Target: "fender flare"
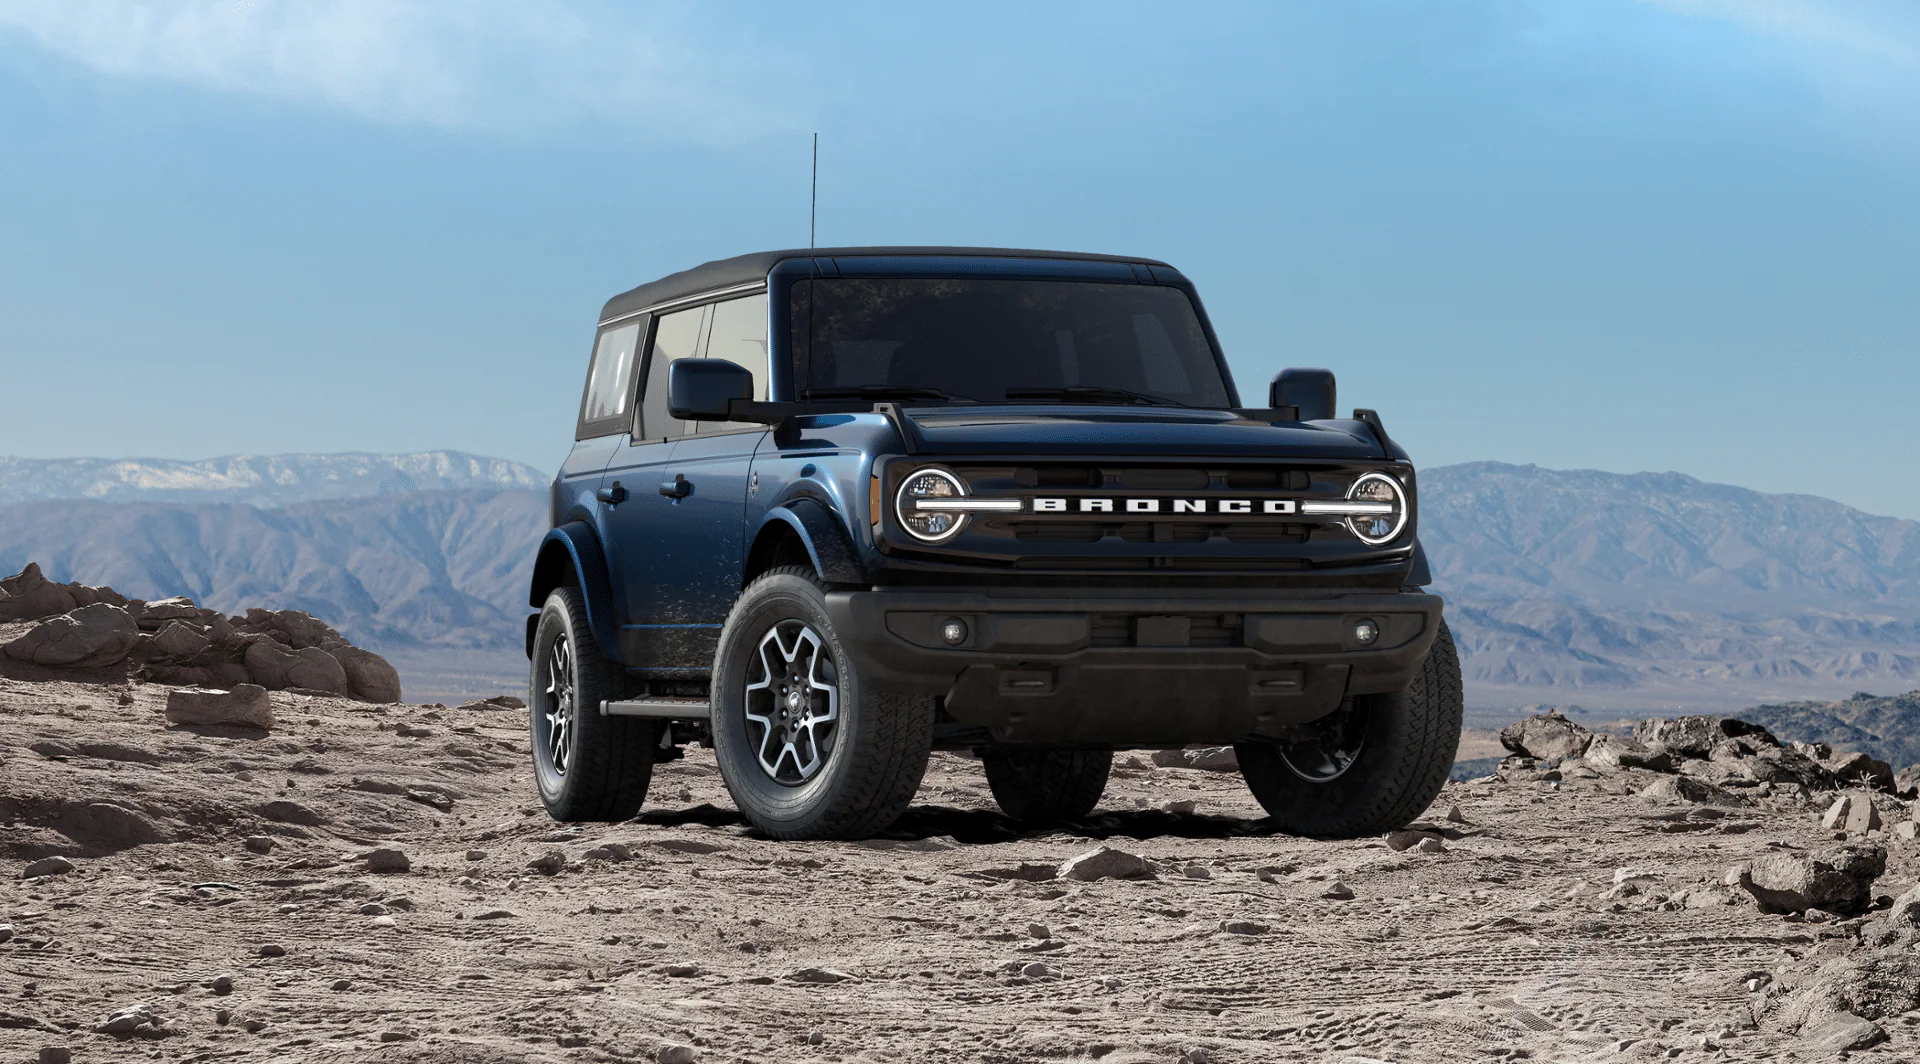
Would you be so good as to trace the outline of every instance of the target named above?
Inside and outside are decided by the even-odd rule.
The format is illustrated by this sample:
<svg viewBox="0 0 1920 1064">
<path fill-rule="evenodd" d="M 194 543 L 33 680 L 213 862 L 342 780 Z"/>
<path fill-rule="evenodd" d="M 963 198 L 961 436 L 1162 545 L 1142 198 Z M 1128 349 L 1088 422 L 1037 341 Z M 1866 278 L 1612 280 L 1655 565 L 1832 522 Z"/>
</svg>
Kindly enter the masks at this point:
<svg viewBox="0 0 1920 1064">
<path fill-rule="evenodd" d="M 1409 587 L 1424 587 L 1433 583 L 1429 562 L 1423 544 L 1416 538 L 1410 571 L 1406 583 Z"/>
<path fill-rule="evenodd" d="M 858 584 L 868 582 L 866 570 L 860 563 L 850 537 L 842 524 L 828 508 L 812 498 L 800 497 L 769 509 L 764 518 L 761 529 L 776 521 L 783 522 L 796 532 L 821 578 L 829 583 Z"/>
<path fill-rule="evenodd" d="M 592 527 L 584 521 L 573 521 L 552 529 L 543 538 L 537 553 L 528 604 L 535 609 L 543 609 L 547 595 L 570 575 L 575 586 L 581 589 L 594 639 L 602 653 L 610 662 L 621 663 L 618 640 L 612 612 L 613 599 L 610 580 L 602 547 Z M 536 613 L 527 620 L 527 653 L 531 659 L 533 635 L 539 618 Z"/>
</svg>

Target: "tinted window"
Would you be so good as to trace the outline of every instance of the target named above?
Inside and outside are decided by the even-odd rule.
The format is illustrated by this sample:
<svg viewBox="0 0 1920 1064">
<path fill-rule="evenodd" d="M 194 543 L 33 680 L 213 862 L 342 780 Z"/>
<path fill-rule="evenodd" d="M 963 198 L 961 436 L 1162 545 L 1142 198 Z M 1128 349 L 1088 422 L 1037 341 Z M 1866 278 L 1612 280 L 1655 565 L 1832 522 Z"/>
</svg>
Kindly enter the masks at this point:
<svg viewBox="0 0 1920 1064">
<path fill-rule="evenodd" d="M 819 279 L 796 285 L 795 317 L 808 315 L 805 378 L 808 392 L 876 386 L 929 389 L 978 401 L 1002 401 L 1012 389 L 1114 389 L 1195 407 L 1224 407 L 1228 400 L 1222 375 L 1191 302 L 1179 288 L 1090 282 L 953 279 L 840 279 Z"/>
<path fill-rule="evenodd" d="M 669 417 L 667 410 L 667 387 L 668 367 L 672 360 L 696 356 L 710 308 L 702 306 L 663 315 L 657 321 L 647 362 L 647 377 L 642 405 L 642 437 L 661 438 L 681 435 L 688 431 L 685 422 Z"/>
<path fill-rule="evenodd" d="M 580 402 L 580 422 L 583 430 L 603 430 L 607 433 L 620 432 L 628 412 L 628 397 L 633 394 L 633 349 L 639 343 L 642 320 L 616 326 L 603 332 L 593 346 L 593 362 L 587 371 L 587 394 Z"/>
<path fill-rule="evenodd" d="M 764 293 L 714 304 L 709 339 L 705 357 L 731 361 L 751 371 L 755 382 L 755 400 L 765 400 L 767 396 L 768 339 L 767 328 L 767 296 Z"/>
</svg>

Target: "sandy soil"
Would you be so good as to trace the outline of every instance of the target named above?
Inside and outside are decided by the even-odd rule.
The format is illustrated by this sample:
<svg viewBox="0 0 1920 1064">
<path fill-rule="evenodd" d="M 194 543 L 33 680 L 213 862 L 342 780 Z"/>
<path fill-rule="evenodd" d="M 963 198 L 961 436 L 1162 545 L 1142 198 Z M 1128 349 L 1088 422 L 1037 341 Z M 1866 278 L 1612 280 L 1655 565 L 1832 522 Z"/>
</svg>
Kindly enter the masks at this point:
<svg viewBox="0 0 1920 1064">
<path fill-rule="evenodd" d="M 1155 767 L 1124 755 L 1098 817 L 1070 831 L 1021 835 L 993 811 L 977 762 L 937 754 L 915 810 L 884 840 L 783 845 L 757 837 L 733 811 L 705 750 L 657 770 L 648 812 L 634 823 L 570 826 L 551 823 L 531 794 L 521 714 L 380 706 L 279 694 L 280 727 L 263 739 L 162 726 L 163 687 L 0 682 L 0 915 L 14 935 L 0 946 L 0 1064 L 65 1045 L 76 1060 L 447 1061 L 1173 1061 L 1753 1060 L 1789 1054 L 1796 1040 L 1750 1023 L 1747 979 L 1815 951 L 1842 949 L 1846 927 L 1765 916 L 1718 885 L 1727 866 L 1773 847 L 1822 841 L 1814 808 L 1786 800 L 1726 810 L 1660 806 L 1623 794 L 1624 779 L 1450 784 L 1430 816 L 1449 840 L 1443 853 L 1393 852 L 1379 839 L 1331 843 L 1270 835 L 1237 775 Z M 1046 878 L 1060 862 L 1105 843 L 1155 861 L 1157 879 L 1085 882 Z M 1883 1021 L 1893 1040 L 1856 1058 L 1893 1061 L 1920 1057 L 1920 1013 Z M 1894 858 L 1876 893 L 1897 893 L 1916 879 L 1912 844 L 1888 840 Z M 128 1036 L 94 1032 L 114 1012 L 144 1004 L 155 1019 Z M 22 881 L 21 866 L 51 852 L 72 856 L 73 872 Z M 357 857 L 379 846 L 404 851 L 410 870 L 375 874 Z M 1641 895 L 1606 897 L 1622 867 L 1652 876 Z"/>
</svg>

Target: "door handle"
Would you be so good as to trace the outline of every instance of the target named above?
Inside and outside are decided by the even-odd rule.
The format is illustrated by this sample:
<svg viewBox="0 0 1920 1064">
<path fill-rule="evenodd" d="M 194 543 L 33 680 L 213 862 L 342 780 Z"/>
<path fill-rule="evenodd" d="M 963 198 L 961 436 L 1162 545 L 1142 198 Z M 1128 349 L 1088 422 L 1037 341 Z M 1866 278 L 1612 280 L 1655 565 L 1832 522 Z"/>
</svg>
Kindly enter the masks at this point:
<svg viewBox="0 0 1920 1064">
<path fill-rule="evenodd" d="M 601 487 L 596 490 L 595 495 L 598 500 L 609 505 L 616 505 L 627 500 L 629 492 L 617 481 L 609 487 Z"/>
<path fill-rule="evenodd" d="M 693 484 L 685 478 L 684 474 L 676 474 L 673 480 L 662 482 L 659 488 L 660 495 L 675 499 L 683 499 L 693 492 Z"/>
</svg>

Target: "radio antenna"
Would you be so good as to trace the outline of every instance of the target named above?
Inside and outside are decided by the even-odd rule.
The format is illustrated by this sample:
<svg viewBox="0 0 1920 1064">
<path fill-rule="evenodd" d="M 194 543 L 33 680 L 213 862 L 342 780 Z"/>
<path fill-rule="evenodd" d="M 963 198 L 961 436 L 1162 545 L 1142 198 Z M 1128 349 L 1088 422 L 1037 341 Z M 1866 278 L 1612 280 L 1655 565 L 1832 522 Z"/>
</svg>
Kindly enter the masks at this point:
<svg viewBox="0 0 1920 1064">
<path fill-rule="evenodd" d="M 818 132 L 813 134 L 812 179 L 810 198 L 809 243 L 810 250 L 816 246 L 817 193 L 818 163 Z"/>
</svg>

